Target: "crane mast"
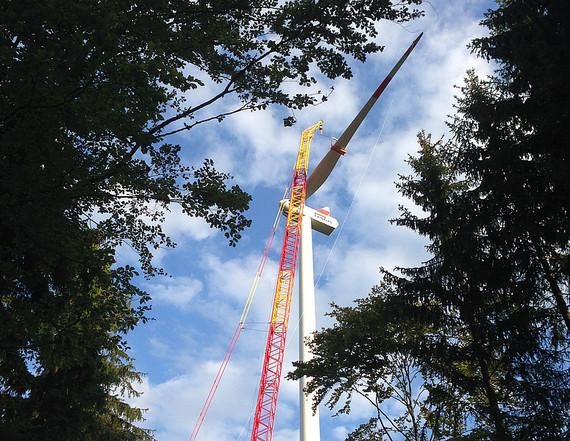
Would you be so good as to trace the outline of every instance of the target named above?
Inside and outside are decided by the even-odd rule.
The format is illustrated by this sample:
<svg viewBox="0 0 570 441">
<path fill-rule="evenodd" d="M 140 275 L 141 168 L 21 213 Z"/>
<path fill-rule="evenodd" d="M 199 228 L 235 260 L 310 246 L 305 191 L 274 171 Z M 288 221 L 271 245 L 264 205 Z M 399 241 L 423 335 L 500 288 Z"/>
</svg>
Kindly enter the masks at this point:
<svg viewBox="0 0 570 441">
<path fill-rule="evenodd" d="M 303 131 L 291 185 L 290 198 L 277 279 L 264 357 L 257 401 L 254 416 L 251 441 L 270 441 L 272 437 L 286 341 L 287 331 L 301 232 L 302 218 L 306 195 L 306 183 L 310 145 L 316 131 L 322 127 L 322 121 Z"/>
</svg>

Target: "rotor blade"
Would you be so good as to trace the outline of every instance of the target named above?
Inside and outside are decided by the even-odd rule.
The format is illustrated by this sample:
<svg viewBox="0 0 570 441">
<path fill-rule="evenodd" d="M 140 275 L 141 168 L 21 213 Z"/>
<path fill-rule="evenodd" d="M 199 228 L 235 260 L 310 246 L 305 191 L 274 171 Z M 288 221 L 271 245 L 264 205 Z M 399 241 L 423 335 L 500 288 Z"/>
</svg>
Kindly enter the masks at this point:
<svg viewBox="0 0 570 441">
<path fill-rule="evenodd" d="M 413 42 L 372 95 L 354 119 L 338 139 L 333 145 L 330 150 L 316 167 L 307 180 L 306 195 L 307 198 L 316 192 L 326 180 L 335 166 L 338 160 L 346 151 L 349 142 L 362 122 L 385 89 L 419 41 L 423 34 L 423 31 Z"/>
</svg>

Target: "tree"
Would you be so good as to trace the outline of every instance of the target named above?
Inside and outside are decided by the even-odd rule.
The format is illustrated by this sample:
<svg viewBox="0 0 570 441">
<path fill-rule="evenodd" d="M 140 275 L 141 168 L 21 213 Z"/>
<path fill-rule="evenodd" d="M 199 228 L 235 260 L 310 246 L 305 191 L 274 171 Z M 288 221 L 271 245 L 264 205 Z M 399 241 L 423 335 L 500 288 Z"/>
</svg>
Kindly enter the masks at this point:
<svg viewBox="0 0 570 441">
<path fill-rule="evenodd" d="M 428 217 L 419 217 L 405 210 L 397 223 L 408 226 L 428 237 L 431 242 L 429 249 L 435 256 L 422 267 L 401 269 L 402 276 L 384 274 L 386 278 L 413 307 L 415 317 L 434 330 L 418 346 L 416 353 L 427 376 L 435 379 L 436 394 L 431 396 L 438 399 L 448 397 L 447 388 L 456 391 L 467 401 L 463 418 L 470 423 L 471 438 L 505 440 L 515 438 L 559 439 L 568 432 L 568 415 L 566 405 L 569 393 L 569 373 L 564 361 L 568 355 L 568 344 L 563 321 L 549 300 L 551 294 L 546 287 L 543 274 L 538 271 L 540 264 L 532 254 L 532 248 L 510 227 L 508 206 L 502 205 L 500 211 L 476 175 L 465 173 L 461 166 L 461 159 L 452 152 L 465 152 L 452 143 L 432 143 L 429 137 L 421 135 L 421 156 L 410 160 L 415 176 L 401 179 L 400 188 L 428 213 Z M 501 186 L 493 190 L 501 193 Z"/>
<path fill-rule="evenodd" d="M 204 218 L 212 227 L 223 231 L 230 245 L 235 245 L 250 222 L 244 215 L 251 198 L 208 159 L 193 168 L 181 164 L 180 146 L 168 142 L 167 136 L 211 120 L 219 121 L 236 112 L 262 109 L 273 103 L 299 109 L 327 97 L 313 89 L 315 71 L 329 78 L 352 76 L 345 56 L 361 60 L 383 48 L 372 42 L 378 19 L 407 21 L 421 14 L 414 8 L 421 0 L 327 1 L 300 0 L 291 2 L 226 0 L 216 2 L 176 0 L 34 2 L 7 0 L 0 18 L 0 238 L 0 317 L 3 327 L 0 337 L 0 431 L 6 439 L 145 439 L 152 435 L 134 427 L 142 412 L 127 406 L 117 389 L 133 392 L 130 381 L 138 375 L 126 353 L 125 333 L 146 318 L 149 296 L 134 286 L 135 268 L 119 266 L 113 257 L 117 246 L 127 241 L 139 254 L 142 273 L 149 277 L 161 270 L 151 265 L 154 248 L 174 245 L 160 227 L 170 204 L 179 203 L 186 214 Z M 303 89 L 297 94 L 286 94 L 284 84 L 294 81 Z M 209 98 L 200 92 L 208 86 L 214 91 Z"/>
<path fill-rule="evenodd" d="M 138 395 L 131 384 L 140 379 L 140 375 L 134 370 L 123 335 L 145 317 L 149 296 L 132 285 L 133 267 L 110 269 L 111 261 L 108 251 L 95 248 L 83 230 L 76 231 L 68 225 L 65 241 L 59 244 L 62 248 L 60 253 L 53 252 L 46 256 L 25 255 L 21 280 L 3 280 L 0 316 L 4 331 L 0 334 L 0 402 L 1 414 L 0 435 L 6 440 L 52 439 L 119 440 L 130 439 L 151 440 L 151 432 L 135 427 L 136 422 L 142 420 L 142 410 L 127 406 L 123 397 Z M 130 302 L 137 298 L 140 303 L 137 307 Z"/>
<path fill-rule="evenodd" d="M 421 372 L 428 395 L 425 406 L 433 413 L 443 409 L 447 415 L 455 414 L 460 421 L 456 431 L 439 433 L 452 439 L 503 440 L 517 439 L 544 440 L 566 439 L 570 434 L 569 314 L 570 244 L 568 216 L 570 200 L 569 155 L 564 136 L 570 121 L 570 88 L 566 80 L 570 74 L 568 39 L 570 8 L 565 1 L 500 1 L 497 10 L 488 12 L 483 24 L 489 28 L 489 35 L 474 41 L 471 48 L 500 66 L 493 77 L 483 80 L 470 72 L 457 103 L 456 114 L 449 123 L 452 140 L 433 142 L 429 135 L 419 134 L 420 153 L 409 160 L 414 174 L 400 178 L 398 189 L 424 211 L 421 216 L 403 207 L 396 224 L 410 228 L 429 239 L 430 260 L 417 268 L 398 268 L 397 273 L 383 272 L 384 283 L 391 288 L 390 302 L 403 305 L 397 320 L 412 321 L 406 326 L 425 330 L 408 348 Z M 341 378 L 312 371 L 314 382 L 330 390 Z M 393 325 L 393 319 L 386 317 L 384 322 L 376 322 L 379 334 Z"/>
<path fill-rule="evenodd" d="M 315 394 L 314 408 L 320 403 L 325 403 L 331 410 L 339 408 L 336 414 L 350 413 L 354 396 L 366 400 L 374 408 L 376 415 L 349 434 L 347 441 L 384 440 L 428 441 L 440 439 L 438 434 L 456 421 L 452 418 L 447 418 L 441 410 L 432 413 L 426 402 L 426 383 L 422 381 L 422 373 L 413 353 L 417 340 L 428 331 L 402 313 L 407 307 L 388 284 L 382 283 L 372 289 L 370 296 L 356 301 L 356 307 L 333 306 L 333 310 L 329 315 L 335 319 L 334 327 L 317 332 L 309 342 L 314 358 L 304 363 L 294 362 L 295 370 L 287 375 L 289 379 L 296 380 L 303 376 L 312 377 L 306 391 Z"/>
</svg>

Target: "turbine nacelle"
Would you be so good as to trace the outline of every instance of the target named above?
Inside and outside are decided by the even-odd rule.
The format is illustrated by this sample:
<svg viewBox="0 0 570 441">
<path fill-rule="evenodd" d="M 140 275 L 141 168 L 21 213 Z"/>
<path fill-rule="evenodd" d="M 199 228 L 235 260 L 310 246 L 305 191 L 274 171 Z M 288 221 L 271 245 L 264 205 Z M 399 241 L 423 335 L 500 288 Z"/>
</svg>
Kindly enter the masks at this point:
<svg viewBox="0 0 570 441">
<path fill-rule="evenodd" d="M 312 229 L 328 236 L 338 227 L 338 220 L 330 215 L 330 209 L 327 207 L 323 207 L 318 209 L 314 209 L 305 205 L 303 209 L 303 216 L 308 216 L 311 220 L 311 225 Z M 287 216 L 289 208 L 289 199 L 284 199 L 279 202 L 284 215 Z"/>
</svg>

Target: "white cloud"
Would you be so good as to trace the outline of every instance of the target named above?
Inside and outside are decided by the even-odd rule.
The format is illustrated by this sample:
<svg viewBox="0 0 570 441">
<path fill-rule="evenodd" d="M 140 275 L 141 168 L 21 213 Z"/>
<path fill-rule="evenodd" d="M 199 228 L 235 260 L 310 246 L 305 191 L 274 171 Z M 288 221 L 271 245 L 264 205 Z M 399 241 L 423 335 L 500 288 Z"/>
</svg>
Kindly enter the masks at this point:
<svg viewBox="0 0 570 441">
<path fill-rule="evenodd" d="M 334 439 L 340 441 L 344 441 L 348 435 L 349 431 L 346 427 L 341 425 L 336 427 L 332 430 L 332 432 Z"/>
<path fill-rule="evenodd" d="M 282 430 L 278 430 L 274 433 L 273 440 L 276 441 L 290 441 L 299 439 L 299 431 L 297 430 L 285 429 L 280 429 Z"/>
<path fill-rule="evenodd" d="M 222 260 L 218 255 L 210 254 L 203 256 L 203 265 L 207 268 L 203 278 L 207 281 L 210 300 L 220 299 L 224 302 L 231 304 L 235 311 L 240 312 L 253 285 L 257 272 L 260 267 L 261 255 L 250 254 L 236 259 Z M 277 273 L 277 262 L 271 259 L 267 259 L 255 293 L 255 299 L 248 318 L 248 323 L 267 323 L 275 284 L 274 280 Z"/>
<path fill-rule="evenodd" d="M 180 242 L 189 239 L 199 241 L 209 238 L 216 234 L 216 230 L 211 228 L 202 218 L 189 217 L 187 214 L 183 213 L 182 208 L 178 205 L 172 205 L 169 212 L 166 213 L 165 220 L 163 226 L 165 233 L 169 235 L 175 241 Z"/>
<path fill-rule="evenodd" d="M 147 409 L 145 426 L 155 428 L 157 432 L 157 438 L 164 441 L 188 439 L 218 368 L 220 360 L 207 360 L 195 364 L 188 373 L 176 375 L 162 382 L 154 383 L 145 378 L 139 389 L 144 393 L 141 397 L 130 401 L 135 405 Z M 214 439 L 222 441 L 236 440 L 238 436 L 248 432 L 250 423 L 249 419 L 255 403 L 256 379 L 251 375 L 252 367 L 252 359 L 247 360 L 237 360 L 228 367 L 215 400 L 213 401 L 202 429 L 200 439 Z"/>
<path fill-rule="evenodd" d="M 145 288 L 152 297 L 155 302 L 168 304 L 184 308 L 189 306 L 196 295 L 202 291 L 203 285 L 200 280 L 190 277 L 163 277 L 159 279 L 156 279 L 151 283 L 146 284 Z"/>
</svg>

